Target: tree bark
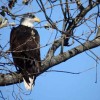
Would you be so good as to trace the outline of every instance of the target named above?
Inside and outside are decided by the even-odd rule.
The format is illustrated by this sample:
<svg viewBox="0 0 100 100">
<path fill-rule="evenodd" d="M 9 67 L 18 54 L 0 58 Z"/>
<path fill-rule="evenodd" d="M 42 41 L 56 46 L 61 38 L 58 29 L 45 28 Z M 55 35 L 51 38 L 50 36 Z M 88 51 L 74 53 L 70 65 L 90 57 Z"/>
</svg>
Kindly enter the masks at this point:
<svg viewBox="0 0 100 100">
<path fill-rule="evenodd" d="M 88 41 L 87 41 L 81 45 L 78 46 L 70 50 L 67 50 L 69 51 L 62 53 L 64 54 L 60 54 L 57 56 L 53 56 L 52 58 L 50 57 L 46 57 L 48 58 L 43 61 L 42 62 L 42 66 L 41 71 L 37 76 L 41 74 L 50 68 L 61 63 L 62 62 L 64 62 L 73 57 L 74 57 L 79 54 L 87 50 L 89 50 L 96 47 L 100 46 L 100 27 L 99 27 L 96 38 L 94 40 Z M 23 81 L 22 79 L 22 75 L 20 73 L 14 72 L 15 73 L 1 74 L 0 75 L 0 86 L 4 86 L 14 84 L 19 83 Z"/>
</svg>

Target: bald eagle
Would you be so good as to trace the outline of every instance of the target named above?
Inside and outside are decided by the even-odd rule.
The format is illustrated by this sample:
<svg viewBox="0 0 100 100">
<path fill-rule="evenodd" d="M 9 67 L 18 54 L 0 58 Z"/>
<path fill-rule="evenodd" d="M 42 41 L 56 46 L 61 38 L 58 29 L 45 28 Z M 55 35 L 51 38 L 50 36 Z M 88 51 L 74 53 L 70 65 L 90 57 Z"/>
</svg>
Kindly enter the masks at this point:
<svg viewBox="0 0 100 100">
<path fill-rule="evenodd" d="M 14 63 L 15 66 L 17 70 L 21 73 L 23 77 L 23 81 L 26 89 L 28 90 L 32 90 L 33 85 L 36 77 L 37 73 L 39 73 L 40 68 L 41 64 L 40 53 L 40 38 L 38 33 L 36 29 L 34 29 L 33 24 L 35 22 L 40 22 L 40 19 L 35 16 L 31 14 L 29 15 L 28 15 L 21 19 L 20 25 L 16 27 L 13 27 L 11 31 L 10 38 L 10 48 L 12 55 Z"/>
</svg>

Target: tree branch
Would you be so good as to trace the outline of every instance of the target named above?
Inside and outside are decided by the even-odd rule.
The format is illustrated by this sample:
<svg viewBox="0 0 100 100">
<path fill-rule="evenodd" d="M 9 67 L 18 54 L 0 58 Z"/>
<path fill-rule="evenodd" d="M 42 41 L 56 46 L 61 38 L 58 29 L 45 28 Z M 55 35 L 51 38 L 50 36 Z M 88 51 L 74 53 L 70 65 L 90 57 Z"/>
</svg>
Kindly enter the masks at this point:
<svg viewBox="0 0 100 100">
<path fill-rule="evenodd" d="M 78 24 L 90 10 L 96 6 L 100 4 L 97 2 L 92 3 L 94 4 L 89 5 L 80 12 L 73 20 L 69 25 L 66 31 L 66 33 L 65 33 L 67 38 L 65 40 L 66 44 L 67 44 L 70 38 L 71 35 L 72 37 L 72 31 L 76 28 Z M 75 0 L 78 2 L 80 0 Z M 69 35 L 69 39 L 68 37 Z"/>
<path fill-rule="evenodd" d="M 64 62 L 73 57 L 87 50 L 100 46 L 100 37 L 96 37 L 94 40 L 90 41 L 88 41 L 84 43 L 83 44 L 76 47 L 68 51 L 63 53 L 64 54 L 59 54 L 58 56 L 54 56 L 51 58 L 46 59 L 43 61 L 42 62 L 42 66 L 41 71 L 37 76 L 41 74 L 47 70 L 48 69 L 54 66 L 60 64 L 58 63 Z M 1 74 L 0 75 L 0 86 L 2 86 L 14 84 L 21 82 L 22 82 L 22 75 L 20 73 L 14 72 L 16 73 Z M 99 26 L 98 31 L 97 33 L 100 34 L 100 28 Z"/>
</svg>

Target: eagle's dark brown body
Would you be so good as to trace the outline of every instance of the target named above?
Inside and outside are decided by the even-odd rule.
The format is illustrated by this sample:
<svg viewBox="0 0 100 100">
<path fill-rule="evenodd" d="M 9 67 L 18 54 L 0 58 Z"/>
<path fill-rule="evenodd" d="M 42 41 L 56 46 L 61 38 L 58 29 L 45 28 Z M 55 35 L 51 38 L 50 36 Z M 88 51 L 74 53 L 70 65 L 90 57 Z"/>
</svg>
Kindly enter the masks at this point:
<svg viewBox="0 0 100 100">
<path fill-rule="evenodd" d="M 40 51 L 40 47 L 39 49 L 40 43 L 40 38 L 38 32 L 34 29 L 26 26 L 20 25 L 17 27 L 12 29 L 10 37 L 10 50 L 12 51 L 12 55 L 14 62 L 14 63 L 16 67 L 22 74 L 27 83 L 30 83 L 29 77 L 33 78 L 33 77 L 34 75 L 34 78 L 39 71 L 39 67 L 41 66 Z"/>
</svg>

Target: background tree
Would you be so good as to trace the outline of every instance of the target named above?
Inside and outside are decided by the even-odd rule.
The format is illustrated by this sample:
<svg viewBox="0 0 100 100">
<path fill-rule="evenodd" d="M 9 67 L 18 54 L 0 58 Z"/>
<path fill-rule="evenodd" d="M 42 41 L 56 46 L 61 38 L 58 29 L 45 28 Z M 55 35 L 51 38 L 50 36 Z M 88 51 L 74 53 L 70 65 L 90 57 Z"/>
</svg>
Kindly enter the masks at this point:
<svg viewBox="0 0 100 100">
<path fill-rule="evenodd" d="M 77 0 L 22 0 L 24 1 L 10 0 L 6 1 L 0 0 L 0 15 L 1 13 L 0 20 L 0 26 L 2 33 L 0 31 L 0 72 L 0 86 L 11 85 L 22 82 L 22 75 L 15 70 L 13 66 L 14 66 L 12 58 L 10 53 L 13 52 L 9 50 L 9 39 L 11 27 L 19 25 L 19 21 L 22 16 L 26 14 L 31 13 L 35 14 L 41 19 L 41 23 L 35 25 L 34 27 L 39 31 L 41 39 L 41 44 L 40 48 L 41 50 L 41 54 L 42 62 L 41 60 L 42 66 L 41 64 L 42 69 L 40 73 L 36 76 L 38 76 L 45 72 L 58 72 L 75 74 L 79 74 L 91 69 L 95 68 L 93 67 L 81 72 L 71 72 L 63 70 L 57 70 L 51 69 L 53 70 L 47 70 L 63 62 L 67 64 L 67 60 L 79 54 L 84 52 L 89 57 L 95 61 L 96 63 L 96 70 L 99 63 L 100 57 L 100 55 L 90 49 L 96 48 L 97 50 L 100 49 L 100 38 L 100 1 L 98 0 L 81 0 L 83 1 Z M 1 93 L 0 91 L 2 99 L 6 99 L 2 93 L 2 90 Z M 96 72 L 96 83 L 97 81 L 97 70 Z M 5 36 L 6 34 L 7 38 L 5 40 Z M 5 29 L 7 30 L 5 34 Z M 21 99 L 21 97 L 17 97 L 20 99 Z"/>
</svg>

